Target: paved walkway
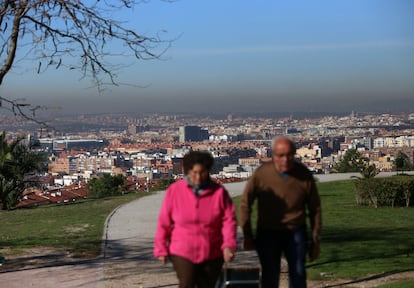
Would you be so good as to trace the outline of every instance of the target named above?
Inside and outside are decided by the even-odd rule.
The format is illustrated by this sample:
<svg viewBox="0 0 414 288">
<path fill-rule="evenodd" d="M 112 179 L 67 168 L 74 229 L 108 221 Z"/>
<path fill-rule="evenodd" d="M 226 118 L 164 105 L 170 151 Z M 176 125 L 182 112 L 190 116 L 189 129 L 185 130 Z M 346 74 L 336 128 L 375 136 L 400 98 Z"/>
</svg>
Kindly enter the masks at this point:
<svg viewBox="0 0 414 288">
<path fill-rule="evenodd" d="M 97 259 L 72 262 L 59 262 L 51 263 L 47 266 L 38 267 L 35 263 L 31 266 L 8 270 L 0 269 L 0 287 L 14 288 L 29 287 L 50 288 L 48 287 L 73 288 L 77 287 L 92 288 L 123 287 L 175 287 L 177 282 L 170 263 L 162 267 L 152 256 L 152 244 L 158 213 L 164 193 L 160 192 L 139 199 L 119 207 L 109 216 L 107 220 L 103 244 L 103 255 Z M 320 182 L 332 181 L 342 179 L 348 179 L 353 176 L 360 176 L 356 174 L 341 174 L 315 175 Z M 244 187 L 245 182 L 226 184 L 226 186 L 232 196 L 239 195 Z M 244 252 L 239 252 L 237 258 L 250 257 L 252 255 L 243 255 Z M 389 176 L 385 174 L 381 176 Z"/>
</svg>

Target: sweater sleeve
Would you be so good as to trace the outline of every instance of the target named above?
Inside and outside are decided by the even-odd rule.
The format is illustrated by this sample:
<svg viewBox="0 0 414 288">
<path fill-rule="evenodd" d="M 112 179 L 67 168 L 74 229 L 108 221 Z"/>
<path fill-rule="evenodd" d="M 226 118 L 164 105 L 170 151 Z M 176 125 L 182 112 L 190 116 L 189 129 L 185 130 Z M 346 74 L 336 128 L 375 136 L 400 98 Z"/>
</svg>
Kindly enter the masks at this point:
<svg viewBox="0 0 414 288">
<path fill-rule="evenodd" d="M 312 235 L 313 239 L 319 238 L 322 221 L 321 218 L 321 209 L 320 196 L 318 191 L 316 185 L 315 181 L 312 179 L 310 185 L 310 192 L 308 200 L 308 206 L 310 225 L 311 223 Z"/>
<path fill-rule="evenodd" d="M 155 257 L 166 256 L 169 254 L 168 244 L 169 244 L 171 234 L 172 230 L 173 222 L 171 214 L 171 187 L 167 189 L 160 211 L 158 219 L 155 237 L 154 242 L 154 250 L 153 252 Z"/>
<path fill-rule="evenodd" d="M 240 199 L 239 210 L 239 224 L 243 232 L 245 238 L 249 239 L 253 239 L 253 233 L 252 229 L 251 220 L 252 206 L 255 200 L 255 194 L 254 179 L 255 175 L 253 175 L 248 181 L 246 185 L 242 195 Z"/>
<path fill-rule="evenodd" d="M 227 247 L 232 249 L 235 251 L 237 248 L 237 222 L 235 214 L 235 207 L 230 196 L 227 191 L 223 187 L 223 197 L 224 211 L 222 221 L 222 230 L 223 242 L 221 248 L 222 250 Z"/>
</svg>

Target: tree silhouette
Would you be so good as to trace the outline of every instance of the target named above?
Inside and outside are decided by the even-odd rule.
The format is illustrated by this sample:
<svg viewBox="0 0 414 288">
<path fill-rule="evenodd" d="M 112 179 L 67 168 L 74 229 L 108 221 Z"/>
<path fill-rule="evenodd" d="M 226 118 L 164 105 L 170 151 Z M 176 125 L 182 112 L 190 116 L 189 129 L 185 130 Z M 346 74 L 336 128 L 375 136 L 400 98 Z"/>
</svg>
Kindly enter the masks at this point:
<svg viewBox="0 0 414 288">
<path fill-rule="evenodd" d="M 109 174 L 104 174 L 99 178 L 94 178 L 89 181 L 87 185 L 88 192 L 88 196 L 98 198 L 120 195 L 124 193 L 126 188 L 125 187 L 125 182 L 126 180 L 124 176 L 120 174 L 113 176 Z"/>
<path fill-rule="evenodd" d="M 132 10 L 138 3 L 133 0 L 120 0 L 114 1 L 98 0 L 90 1 L 70 0 L 66 1 L 58 0 L 47 1 L 41 0 L 0 0 L 0 36 L 2 41 L 0 47 L 0 86 L 7 74 L 12 68 L 19 51 L 24 54 L 20 58 L 33 59 L 37 72 L 40 73 L 51 67 L 57 69 L 66 68 L 71 70 L 76 69 L 81 73 L 81 77 L 91 78 L 100 92 L 107 85 L 118 85 L 116 71 L 122 68 L 115 63 L 108 61 L 112 56 L 132 56 L 138 59 L 158 59 L 168 47 L 171 41 L 163 40 L 159 36 L 151 37 L 140 34 L 125 26 L 125 21 L 115 18 L 115 11 Z M 14 99 L 0 94 L 0 106 L 28 120 L 35 120 L 35 111 L 44 107 L 32 105 L 21 99 Z M 109 47 L 110 43 L 119 45 L 124 51 L 114 51 Z"/>
<path fill-rule="evenodd" d="M 345 153 L 341 160 L 337 163 L 336 167 L 336 171 L 340 173 L 355 172 L 362 172 L 366 166 L 366 163 L 361 153 L 355 149 L 350 149 L 345 152 Z"/>
<path fill-rule="evenodd" d="M 44 170 L 45 159 L 44 155 L 36 152 L 31 149 L 31 147 L 22 143 L 23 138 L 21 137 L 16 139 L 9 143 L 6 138 L 5 131 L 0 136 L 0 200 L 3 210 L 11 209 L 17 204 L 25 188 L 26 188 L 36 183 L 36 178 L 32 179 L 28 177 L 28 173 L 37 172 Z"/>
<path fill-rule="evenodd" d="M 397 175 L 399 171 L 401 172 L 406 171 L 411 169 L 411 164 L 409 160 L 409 157 L 404 153 L 400 151 L 399 151 L 396 156 L 394 162 L 395 168 L 396 166 L 397 173 Z"/>
</svg>

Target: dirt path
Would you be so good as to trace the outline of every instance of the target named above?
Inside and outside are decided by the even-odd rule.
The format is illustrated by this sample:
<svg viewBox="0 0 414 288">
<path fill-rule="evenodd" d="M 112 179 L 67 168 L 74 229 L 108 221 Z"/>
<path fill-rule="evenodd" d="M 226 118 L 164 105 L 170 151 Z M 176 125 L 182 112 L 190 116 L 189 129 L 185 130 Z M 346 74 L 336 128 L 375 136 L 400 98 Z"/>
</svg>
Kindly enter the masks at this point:
<svg viewBox="0 0 414 288">
<path fill-rule="evenodd" d="M 27 287 L 42 288 L 56 287 L 67 288 L 81 287 L 86 288 L 109 288 L 132 287 L 152 288 L 159 287 L 177 287 L 177 279 L 170 263 L 163 266 L 151 257 L 150 248 L 137 249 L 134 253 L 128 253 L 118 257 L 103 259 L 102 258 L 81 260 L 72 258 L 62 251 L 42 248 L 36 248 L 26 252 L 30 254 L 11 257 L 4 265 L 0 266 L 0 287 L 15 288 Z M 384 284 L 400 281 L 412 280 L 412 284 L 408 284 L 407 288 L 414 287 L 414 271 L 408 271 L 397 273 L 391 272 L 368 276 L 361 279 L 339 279 L 332 281 L 308 281 L 308 288 L 333 287 L 355 287 L 362 288 L 377 287 Z M 239 263 L 244 256 L 244 265 L 256 265 L 255 255 L 240 252 L 238 256 Z M 287 271 L 284 267 L 281 276 L 281 287 L 287 287 Z"/>
</svg>

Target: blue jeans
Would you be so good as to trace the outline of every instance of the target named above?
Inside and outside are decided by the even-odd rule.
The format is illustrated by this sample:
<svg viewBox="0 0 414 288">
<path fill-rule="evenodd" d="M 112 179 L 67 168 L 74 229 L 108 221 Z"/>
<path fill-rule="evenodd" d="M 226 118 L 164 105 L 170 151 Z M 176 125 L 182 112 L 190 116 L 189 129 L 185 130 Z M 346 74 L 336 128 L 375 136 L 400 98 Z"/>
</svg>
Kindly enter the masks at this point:
<svg viewBox="0 0 414 288">
<path fill-rule="evenodd" d="M 306 288 L 306 273 L 305 266 L 307 247 L 307 240 L 306 227 L 301 227 L 293 230 L 266 230 L 257 228 L 256 247 L 262 268 L 262 288 L 275 288 L 279 286 L 280 268 L 280 264 L 282 253 L 284 253 L 288 264 L 289 280 L 289 288 Z"/>
</svg>

